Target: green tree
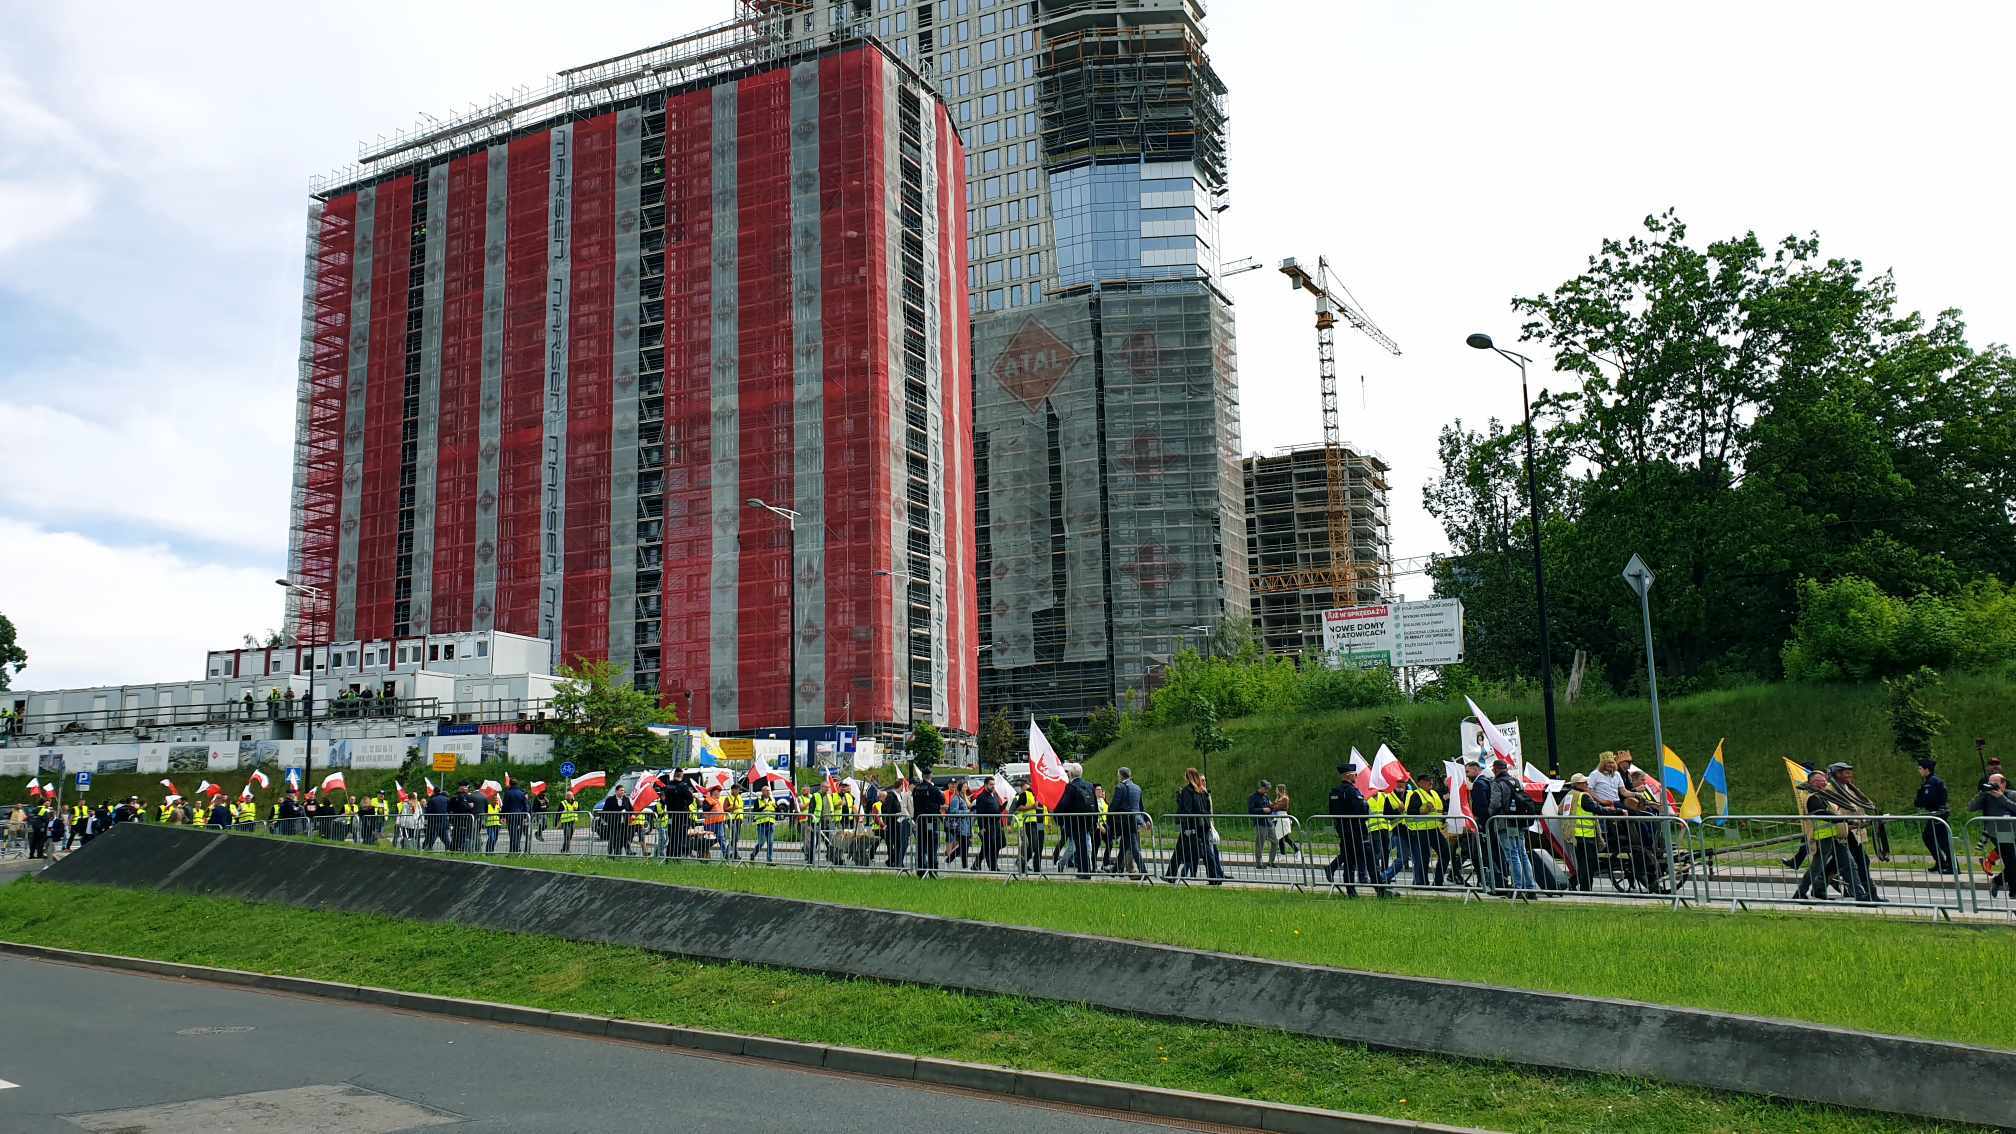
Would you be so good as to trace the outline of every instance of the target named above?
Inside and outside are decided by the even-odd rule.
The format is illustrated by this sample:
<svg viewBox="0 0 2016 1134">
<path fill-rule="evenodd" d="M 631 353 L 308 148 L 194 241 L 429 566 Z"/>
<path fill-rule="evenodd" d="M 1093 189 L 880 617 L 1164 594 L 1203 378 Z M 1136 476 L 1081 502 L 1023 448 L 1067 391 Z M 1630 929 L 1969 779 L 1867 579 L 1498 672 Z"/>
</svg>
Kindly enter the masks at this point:
<svg viewBox="0 0 2016 1134">
<path fill-rule="evenodd" d="M 18 644 L 16 630 L 12 622 L 4 614 L 0 614 L 0 692 L 9 689 L 11 679 L 25 668 L 28 658 L 27 652 Z"/>
<path fill-rule="evenodd" d="M 1932 758 L 1932 743 L 1949 722 L 1946 717 L 1931 710 L 1923 703 L 1920 694 L 1938 683 L 1939 675 L 1932 669 L 1922 667 L 1911 673 L 1884 680 L 1889 700 L 1888 709 L 1895 751 L 1913 761 Z"/>
<path fill-rule="evenodd" d="M 997 768 L 1006 763 L 1016 762 L 1022 758 L 1017 743 L 1016 729 L 1004 709 L 997 709 L 996 713 L 987 719 L 983 726 L 979 740 L 979 757 L 983 768 Z"/>
<path fill-rule="evenodd" d="M 1082 754 L 1088 757 L 1096 754 L 1116 742 L 1120 737 L 1123 725 L 1123 718 L 1119 709 L 1112 705 L 1105 705 L 1094 711 L 1087 720 L 1086 727 L 1081 736 Z"/>
<path fill-rule="evenodd" d="M 1396 713 L 1388 712 L 1382 716 L 1375 733 L 1375 738 L 1378 743 L 1385 745 L 1397 753 L 1405 752 L 1408 738 L 1408 730 L 1406 724 Z"/>
<path fill-rule="evenodd" d="M 1208 698 L 1202 700 L 1196 705 L 1192 734 L 1193 746 L 1200 755 L 1202 769 L 1208 781 L 1211 754 L 1224 750 L 1230 746 L 1230 738 L 1221 730 L 1216 708 Z"/>
<path fill-rule="evenodd" d="M 944 755 L 944 743 L 942 735 L 933 722 L 927 720 L 916 723 L 907 744 L 909 759 L 928 777 Z"/>
<path fill-rule="evenodd" d="M 1633 550 L 1660 571 L 1651 604 L 1663 675 L 1677 689 L 1776 673 L 1797 610 L 1799 580 L 1865 575 L 1889 595 L 1948 594 L 1971 579 L 2016 577 L 2016 363 L 2004 348 L 1972 349 L 1956 311 L 1930 319 L 1899 309 L 1892 277 L 1822 253 L 1817 236 L 1792 236 L 1768 245 L 1751 233 L 1701 244 L 1673 212 L 1647 218 L 1642 233 L 1603 242 L 1583 272 L 1548 292 L 1514 299 L 1525 339 L 1549 351 L 1568 383 L 1538 371 L 1534 415 L 1555 657 L 1585 649 L 1605 674 L 1643 674 L 1638 609 L 1615 575 Z M 1466 429 L 1460 420 L 1443 431 L 1439 471 L 1423 500 L 1445 529 L 1453 552 L 1432 569 L 1437 593 L 1465 600 L 1470 666 L 1487 680 L 1532 679 L 1538 650 L 1521 429 Z"/>
<path fill-rule="evenodd" d="M 668 754 L 664 740 L 649 731 L 650 724 L 676 720 L 676 711 L 657 696 L 635 688 L 607 661 L 584 661 L 577 667 L 562 666 L 552 700 L 548 730 L 555 738 L 556 754 L 586 767 L 607 770 L 612 776 L 630 768 L 660 764 Z"/>
<path fill-rule="evenodd" d="M 1076 760 L 1082 753 L 1082 738 L 1059 716 L 1053 713 L 1043 725 L 1044 734 L 1062 762 Z"/>
</svg>

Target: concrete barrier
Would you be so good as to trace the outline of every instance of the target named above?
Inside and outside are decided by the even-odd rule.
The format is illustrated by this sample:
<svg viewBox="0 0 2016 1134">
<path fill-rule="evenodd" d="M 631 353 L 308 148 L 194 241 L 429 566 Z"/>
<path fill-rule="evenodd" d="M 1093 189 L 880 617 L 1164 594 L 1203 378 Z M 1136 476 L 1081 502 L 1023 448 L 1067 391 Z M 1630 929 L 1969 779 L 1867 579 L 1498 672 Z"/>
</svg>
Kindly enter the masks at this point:
<svg viewBox="0 0 2016 1134">
<path fill-rule="evenodd" d="M 125 825 L 44 872 L 48 880 L 149 888 L 611 942 L 677 955 L 1056 1000 L 1164 1018 L 1256 1027 L 1398 1049 L 1639 1077 L 1844 1106 L 1995 1125 L 2013 1121 L 2008 1085 L 2016 1080 L 2016 1052 L 1673 1007 L 1335 969 L 1096 937 L 453 859 L 384 854 L 314 842 L 253 838 L 147 825 Z"/>
</svg>

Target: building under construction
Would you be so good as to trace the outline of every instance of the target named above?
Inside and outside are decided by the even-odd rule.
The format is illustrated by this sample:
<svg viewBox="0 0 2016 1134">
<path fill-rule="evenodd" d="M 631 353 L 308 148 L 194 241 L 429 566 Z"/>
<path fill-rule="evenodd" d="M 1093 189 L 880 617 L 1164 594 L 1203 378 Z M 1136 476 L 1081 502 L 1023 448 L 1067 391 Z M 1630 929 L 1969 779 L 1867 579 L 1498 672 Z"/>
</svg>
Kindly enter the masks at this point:
<svg viewBox="0 0 2016 1134">
<path fill-rule="evenodd" d="M 783 724 L 857 723 L 868 736 L 924 720 L 969 735 L 977 723 L 970 351 L 962 190 L 966 151 L 934 83 L 877 41 L 843 33 L 783 46 L 766 34 L 767 5 L 741 4 L 733 22 L 563 72 L 552 81 L 364 148 L 360 162 L 317 186 L 309 217 L 290 571 L 300 585 L 288 619 L 297 642 L 330 643 L 497 630 L 552 642 L 553 664 L 606 658 L 639 687 L 662 692 L 686 721 L 727 733 Z"/>
<path fill-rule="evenodd" d="M 1333 568 L 1328 460 L 1325 445 L 1307 445 L 1284 449 L 1272 455 L 1246 457 L 1244 467 L 1248 567 L 1255 584 L 1252 598 L 1253 622 L 1258 638 L 1269 654 L 1296 656 L 1322 649 L 1322 610 L 1382 602 L 1393 592 L 1392 563 L 1387 497 L 1389 465 L 1377 452 L 1343 446 L 1340 456 L 1344 475 L 1341 517 L 1349 538 L 1347 563 Z"/>
</svg>

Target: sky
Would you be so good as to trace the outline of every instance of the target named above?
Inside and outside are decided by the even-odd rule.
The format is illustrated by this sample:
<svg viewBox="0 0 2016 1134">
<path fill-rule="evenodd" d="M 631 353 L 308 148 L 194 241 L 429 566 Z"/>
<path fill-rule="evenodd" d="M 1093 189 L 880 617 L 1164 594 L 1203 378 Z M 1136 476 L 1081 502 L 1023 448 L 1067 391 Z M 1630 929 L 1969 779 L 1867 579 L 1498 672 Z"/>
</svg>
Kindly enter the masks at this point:
<svg viewBox="0 0 2016 1134">
<path fill-rule="evenodd" d="M 1405 353 L 1392 359 L 1357 335 L 1339 332 L 1344 436 L 1391 461 L 1394 553 L 1410 557 L 1447 546 L 1420 501 L 1443 423 L 1519 415 L 1517 371 L 1462 342 L 1475 329 L 1517 342 L 1510 297 L 1550 289 L 1577 272 L 1603 237 L 1628 235 L 1647 214 L 1675 206 L 1698 238 L 1819 232 L 1826 252 L 1895 271 L 1907 307 L 1964 309 L 1975 345 L 2016 339 L 2016 240 L 2007 116 L 2016 92 L 2003 52 L 2016 36 L 2016 6 L 1989 2 L 1861 3 L 1844 0 L 1656 3 L 1476 0 L 1210 0 L 1209 49 L 1229 88 L 1231 209 L 1224 217 L 1224 258 L 1253 257 L 1269 267 L 1233 278 L 1246 452 L 1319 441 L 1313 307 L 1272 266 L 1322 255 Z M 726 17 L 728 0 L 558 6 L 497 0 L 404 3 L 0 2 L 0 315 L 0 604 L 32 656 L 19 689 L 177 680 L 199 673 L 203 652 L 280 623 L 298 343 L 307 180 L 355 158 L 356 144 L 552 73 Z M 1542 353 L 1534 392 L 1550 381 Z"/>
</svg>

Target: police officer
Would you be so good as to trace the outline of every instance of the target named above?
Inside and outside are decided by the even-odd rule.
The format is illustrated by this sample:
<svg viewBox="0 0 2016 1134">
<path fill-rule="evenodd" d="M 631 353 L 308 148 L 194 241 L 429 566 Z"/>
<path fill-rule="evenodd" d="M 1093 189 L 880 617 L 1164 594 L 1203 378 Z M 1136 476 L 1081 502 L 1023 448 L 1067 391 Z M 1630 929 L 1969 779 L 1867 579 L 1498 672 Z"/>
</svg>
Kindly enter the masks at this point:
<svg viewBox="0 0 2016 1134">
<path fill-rule="evenodd" d="M 1370 808 L 1367 801 L 1356 785 L 1353 767 L 1348 764 L 1339 764 L 1335 766 L 1340 781 L 1330 791 L 1326 805 L 1339 841 L 1339 852 L 1325 868 L 1326 879 L 1334 883 L 1339 869 L 1344 871 L 1346 895 L 1356 897 L 1355 883 L 1373 884 L 1375 880 L 1370 870 L 1367 823 Z"/>
<path fill-rule="evenodd" d="M 1914 800 L 1914 808 L 1939 822 L 1926 821 L 1922 826 L 1922 840 L 1933 860 L 1929 873 L 1956 874 L 1950 839 L 1950 802 L 1948 790 L 1942 779 L 1935 773 L 1936 762 L 1928 757 L 1916 761 L 1922 779 Z"/>
</svg>

